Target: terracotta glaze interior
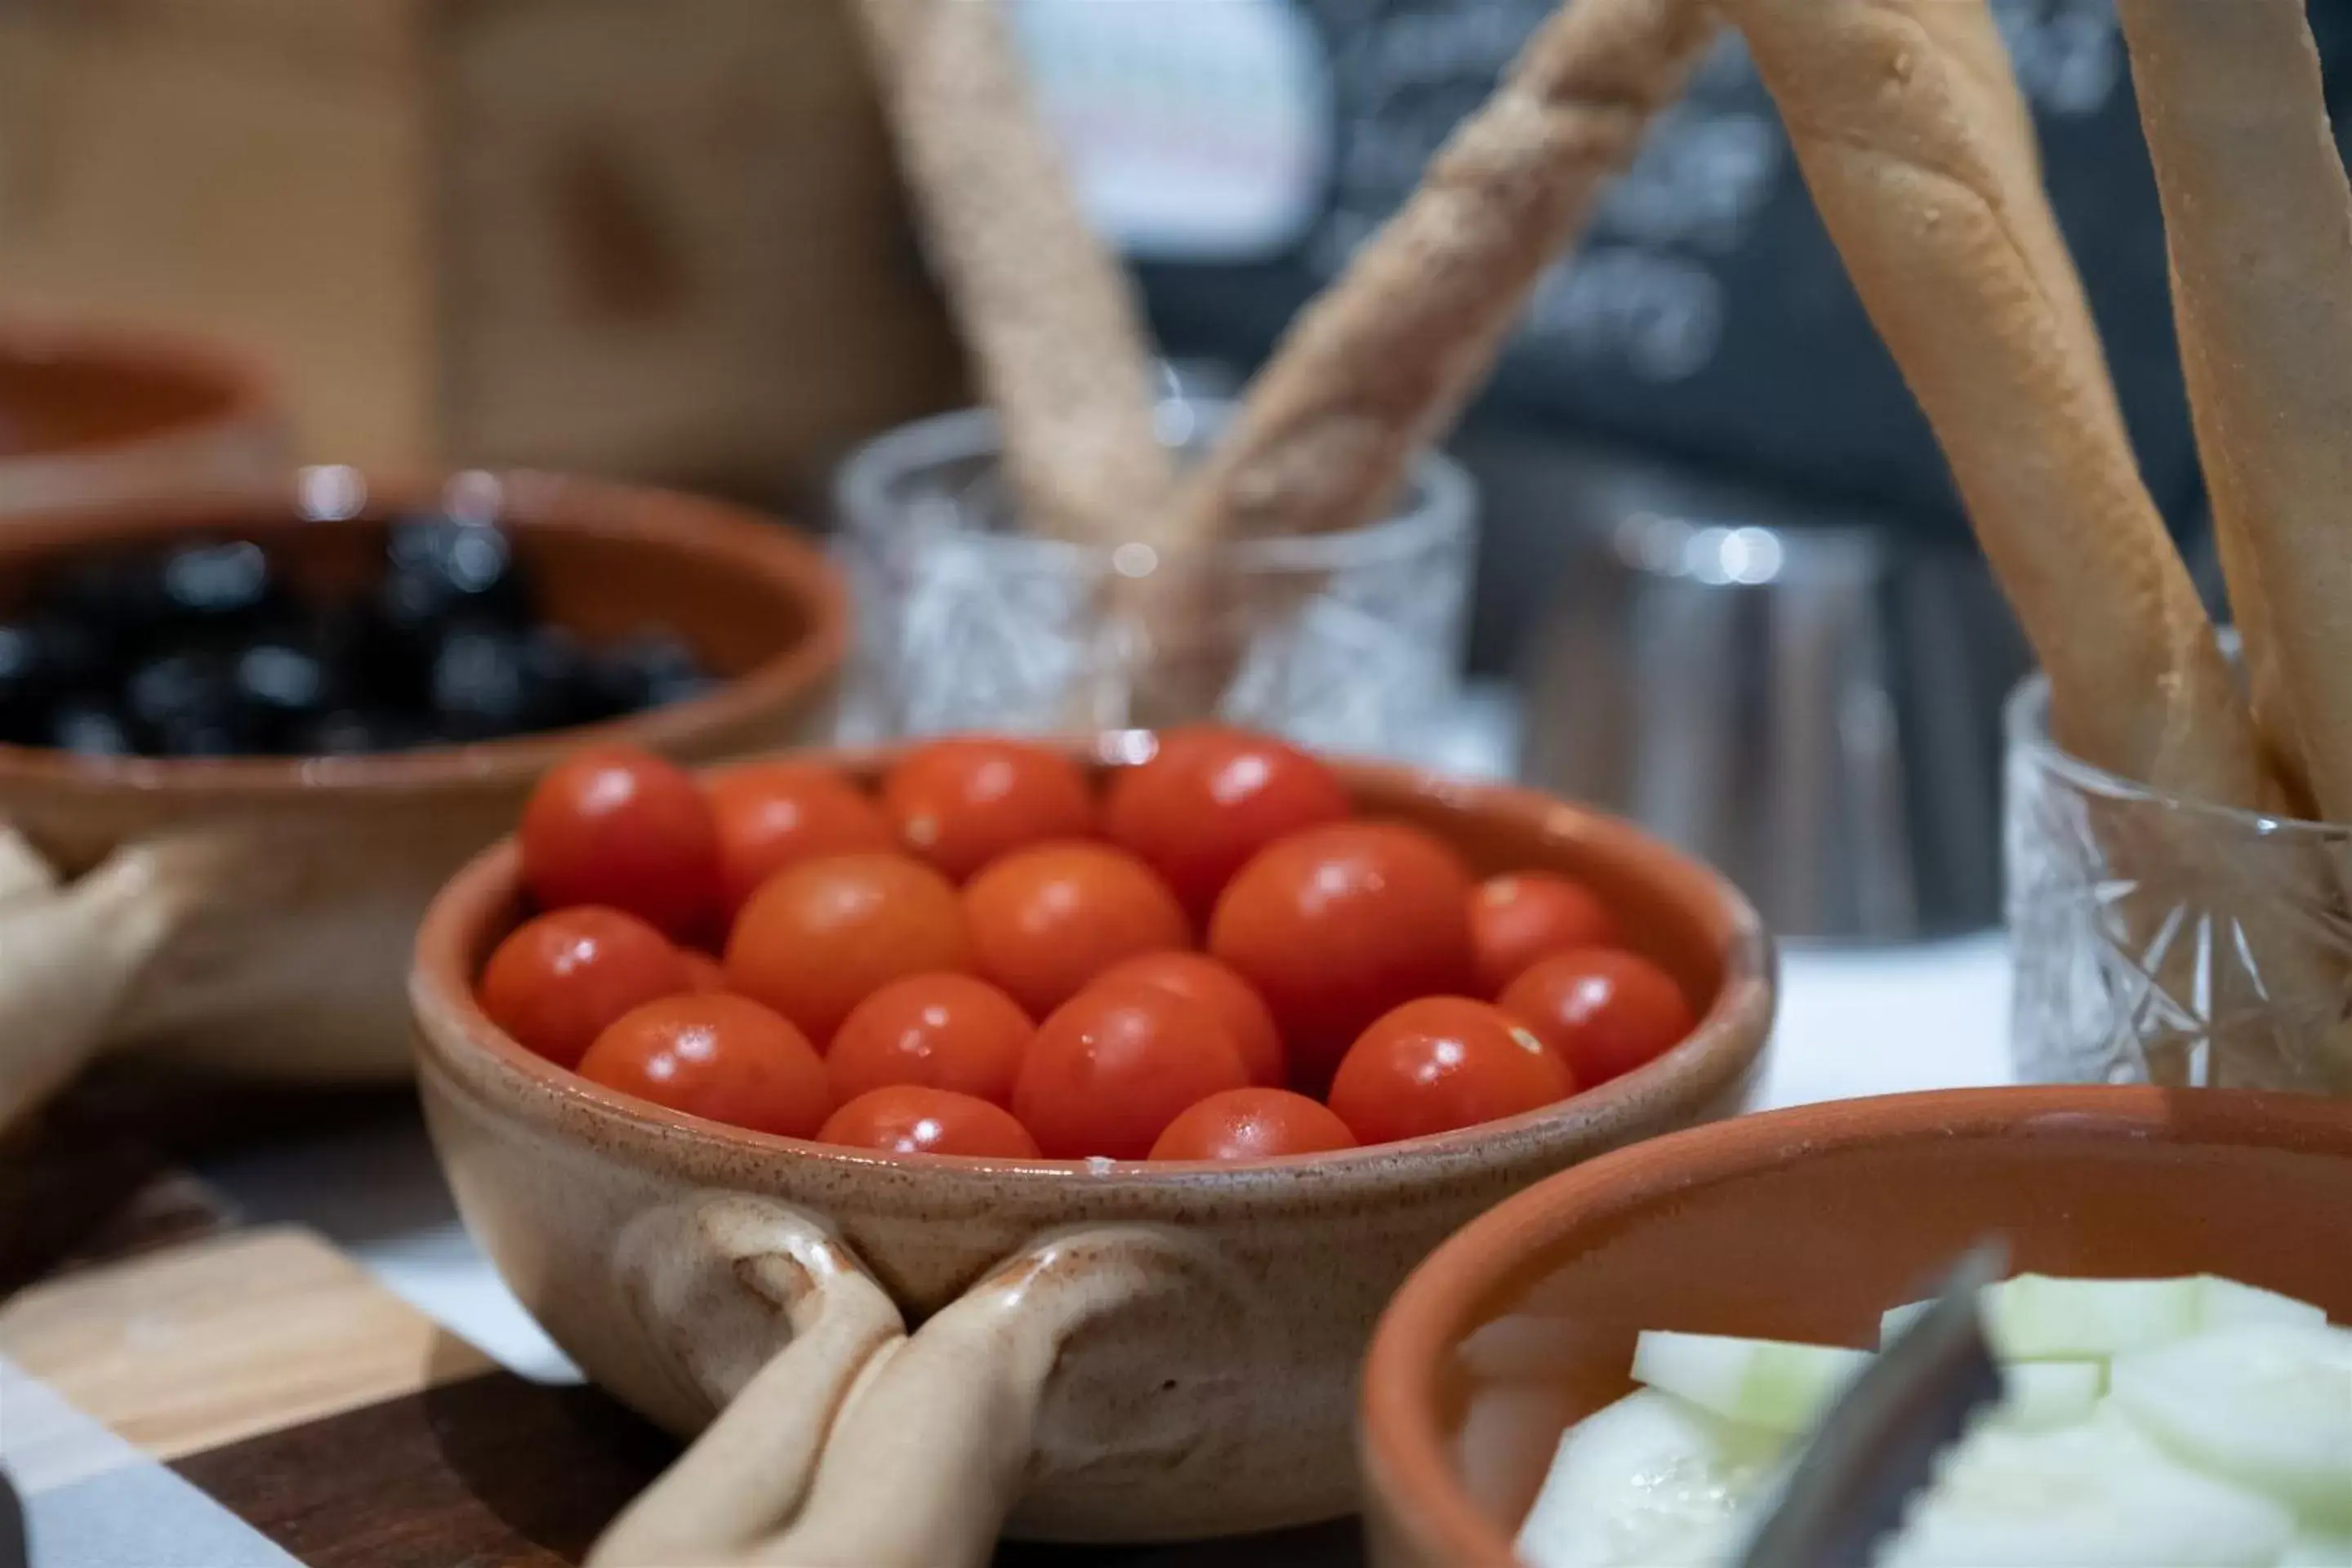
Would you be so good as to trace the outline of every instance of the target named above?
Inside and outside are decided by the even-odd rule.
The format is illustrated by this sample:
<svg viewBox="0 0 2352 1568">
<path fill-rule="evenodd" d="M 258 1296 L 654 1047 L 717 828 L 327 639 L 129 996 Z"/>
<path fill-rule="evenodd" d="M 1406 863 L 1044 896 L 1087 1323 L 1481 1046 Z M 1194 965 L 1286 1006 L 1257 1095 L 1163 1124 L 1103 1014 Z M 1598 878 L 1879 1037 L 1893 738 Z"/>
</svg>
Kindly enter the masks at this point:
<svg viewBox="0 0 2352 1568">
<path fill-rule="evenodd" d="M 745 749 L 691 744 L 708 731 L 730 736 L 767 709 L 814 703 L 835 673 L 848 642 L 845 593 L 807 538 L 720 504 L 660 492 L 527 474 L 460 477 L 508 530 L 537 583 L 543 616 L 595 644 L 658 627 L 676 632 L 725 683 L 708 696 L 593 726 L 457 746 L 341 759 L 97 759 L 0 745 L 0 791 L 31 780 L 89 790 L 108 786 L 259 787 L 479 785 L 495 773 L 525 782 L 566 752 L 604 737 L 698 754 Z M 349 470 L 312 470 L 289 493 L 120 502 L 97 511 L 25 517 L 0 530 L 0 615 L 22 604 L 42 574 L 68 561 L 160 548 L 190 538 L 250 538 L 273 553 L 304 597 L 341 595 L 373 581 L 381 565 L 389 519 L 441 504 L 437 488 L 362 479 Z M 772 725 L 751 737 L 772 744 Z M 321 496 L 338 510 L 320 513 Z"/>
<path fill-rule="evenodd" d="M 195 349 L 157 342 L 115 342 L 76 335 L 13 334 L 0 331 L 0 458 L 27 454 L 95 451 L 240 416 L 255 403 L 256 391 L 236 369 Z"/>
<path fill-rule="evenodd" d="M 1525 792 L 1487 785 L 1450 785 L 1408 770 L 1343 764 L 1360 815 L 1416 823 L 1453 845 L 1480 878 L 1506 870 L 1537 868 L 1566 872 L 1592 886 L 1621 921 L 1625 944 L 1651 958 L 1675 977 L 1702 1020 L 1690 1040 L 1647 1068 L 1577 1098 L 1585 1110 L 1642 1100 L 1658 1080 L 1688 1074 L 1691 1058 L 1720 1046 L 1720 1037 L 1765 1009 L 1773 963 L 1753 914 L 1706 869 L 1662 853 L 1658 846 L 1614 824 Z M 464 898 L 480 902 L 429 932 L 419 960 L 452 979 L 463 976 L 465 996 L 499 941 L 526 917 L 509 853 L 500 850 L 495 873 L 479 862 L 461 883 Z M 705 1135 L 771 1144 L 860 1163 L 884 1158 L 699 1121 L 612 1094 L 541 1059 L 483 1021 L 479 1025 L 506 1065 L 592 1099 L 635 1119 L 678 1126 Z M 870 790 L 877 785 L 887 758 L 871 752 L 836 753 L 821 760 Z M 1498 1130 L 1550 1119 L 1556 1107 L 1504 1121 L 1382 1150 L 1461 1143 Z M 1161 1163 L 1129 1166 L 1139 1173 L 1203 1168 Z M 1350 1157 L 1324 1155 L 1268 1163 L 1344 1163 Z M 927 1158 L 915 1163 L 929 1165 L 985 1164 L 982 1162 Z M 446 953 L 436 945 L 453 937 L 462 945 Z M 1125 750 L 1129 741 L 1113 737 L 1105 751 Z M 1509 800 L 1515 811 L 1490 810 L 1496 800 Z M 1065 1168 L 1059 1162 L 1039 1162 L 1037 1169 Z"/>
<path fill-rule="evenodd" d="M 1990 1234 L 2008 1240 L 2018 1270 L 2131 1278 L 2213 1272 L 2312 1300 L 2352 1321 L 2352 1109 L 2325 1101 L 2201 1091 L 2096 1088 L 1969 1091 L 1854 1101 L 1739 1120 L 1656 1141 L 1568 1172 L 1486 1215 L 1437 1253 L 1400 1294 L 1375 1342 L 1365 1401 L 1366 1448 L 1390 1562 L 1501 1568 L 1563 1428 L 1631 1390 L 1627 1371 L 1637 1332 L 1644 1327 L 1874 1347 L 1883 1309 L 1920 1296 L 1963 1249 Z"/>
</svg>

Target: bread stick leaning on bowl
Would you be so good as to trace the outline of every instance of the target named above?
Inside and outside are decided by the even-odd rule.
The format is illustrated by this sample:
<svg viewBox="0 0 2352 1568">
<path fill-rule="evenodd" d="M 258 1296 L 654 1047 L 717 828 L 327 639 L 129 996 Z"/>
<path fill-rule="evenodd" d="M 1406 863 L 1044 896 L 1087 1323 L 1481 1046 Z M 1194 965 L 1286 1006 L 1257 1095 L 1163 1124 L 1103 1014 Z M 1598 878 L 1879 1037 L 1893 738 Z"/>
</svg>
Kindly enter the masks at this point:
<svg viewBox="0 0 2352 1568">
<path fill-rule="evenodd" d="M 1983 0 L 1725 0 L 1786 121 L 1808 184 L 1867 309 L 1935 429 L 1983 546 L 2052 682 L 2054 733 L 2071 752 L 2112 773 L 2185 799 L 2250 811 L 2278 810 L 2284 799 L 2205 613 L 2137 468 L 2081 290 L 2007 90 L 1987 86 L 2004 56 Z M 2158 936 L 2168 914 L 2243 873 L 2184 834 L 2105 846 L 2140 882 L 2126 911 L 2153 961 L 2170 973 L 2192 959 Z M 2249 1087 L 2352 1089 L 2352 1036 L 2339 1031 L 2331 1060 L 2308 1064 L 2283 1053 L 2274 1032 L 2256 1019 L 2214 1027 L 2221 1080 Z M 2317 938 L 2280 920 L 2248 937 L 2264 958 L 2264 979 L 2284 1004 L 2332 1007 L 2345 977 Z M 2324 900 L 2326 868 L 2312 865 L 2310 895 Z"/>
</svg>

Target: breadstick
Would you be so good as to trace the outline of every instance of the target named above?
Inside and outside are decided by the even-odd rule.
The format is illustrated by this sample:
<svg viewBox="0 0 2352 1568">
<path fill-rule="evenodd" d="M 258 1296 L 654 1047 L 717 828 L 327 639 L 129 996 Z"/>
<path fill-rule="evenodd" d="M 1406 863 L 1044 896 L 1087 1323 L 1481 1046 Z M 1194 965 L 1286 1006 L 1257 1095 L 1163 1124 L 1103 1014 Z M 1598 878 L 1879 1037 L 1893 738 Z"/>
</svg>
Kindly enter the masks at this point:
<svg viewBox="0 0 2352 1568">
<path fill-rule="evenodd" d="M 985 394 L 1000 417 L 1007 468 L 1031 531 L 1081 542 L 1115 542 L 1140 536 L 1164 507 L 1173 469 L 1154 429 L 1151 358 L 1146 331 L 1124 269 L 1089 227 L 1050 138 L 1036 115 L 998 0 L 859 0 L 858 10 L 908 176 Z"/>
<path fill-rule="evenodd" d="M 2332 821 L 2352 823 L 2352 536 L 2345 516 L 2352 478 L 2352 194 L 2328 126 L 2318 58 L 2300 0 L 2130 0 L 2121 8 L 2146 131 L 2163 200 L 2185 358 L 2233 603 L 2245 631 L 2256 688 L 2285 731 L 2280 747 L 2304 764 L 2316 805 Z"/>
<path fill-rule="evenodd" d="M 1178 542 L 1342 530 L 1369 521 L 1389 501 L 1415 457 L 1449 425 L 1486 374 L 1543 270 L 1580 230 L 1609 177 L 1631 158 L 1654 113 L 1678 92 L 1718 26 L 1712 0 L 1571 0 L 1528 43 L 1498 92 L 1449 140 L 1406 205 L 1357 256 L 1339 281 L 1303 312 L 1253 384 L 1234 425 L 1185 489 L 1172 537 Z"/>
<path fill-rule="evenodd" d="M 1786 119 L 1808 183 L 1867 308 L 1937 432 L 1985 549 L 2051 679 L 2060 739 L 2077 753 L 2126 776 L 2218 804 L 2256 806 L 2265 792 L 2255 741 L 2200 602 L 2137 469 L 2082 298 L 2040 185 L 1985 121 L 1983 79 L 1948 42 L 1961 26 L 1991 27 L 1980 0 L 1726 0 Z"/>
</svg>

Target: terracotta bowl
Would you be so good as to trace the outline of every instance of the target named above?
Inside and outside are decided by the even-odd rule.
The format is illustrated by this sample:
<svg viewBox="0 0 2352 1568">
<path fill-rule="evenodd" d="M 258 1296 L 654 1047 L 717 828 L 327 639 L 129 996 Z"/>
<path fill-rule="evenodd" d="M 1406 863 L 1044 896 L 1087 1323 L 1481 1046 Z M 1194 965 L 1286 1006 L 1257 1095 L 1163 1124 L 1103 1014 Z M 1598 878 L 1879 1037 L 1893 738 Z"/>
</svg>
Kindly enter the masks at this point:
<svg viewBox="0 0 2352 1568">
<path fill-rule="evenodd" d="M 290 465 L 290 435 L 260 366 L 227 349 L 149 330 L 18 320 L 0 321 L 0 517 L 150 496 L 239 488 L 269 481 Z"/>
<path fill-rule="evenodd" d="M 1362 1443 L 1374 1563 L 1383 1568 L 1517 1568 L 1511 1545 L 1563 1428 L 1625 1394 L 1635 1334 L 1646 1327 L 1874 1346 L 1883 1308 L 1914 1298 L 1970 1245 L 1995 1232 L 2008 1238 L 2018 1269 L 2098 1277 L 2158 1277 L 2211 1272 L 2291 1293 L 2352 1321 L 2352 1108 L 2315 1099 L 2101 1087 L 1954 1091 L 1843 1102 L 1743 1119 L 1643 1144 L 1542 1184 L 1484 1216 L 1435 1252 L 1397 1295 L 1372 1343 L 1362 1404 Z"/>
<path fill-rule="evenodd" d="M 676 628 L 727 681 L 710 695 L 611 723 L 478 744 L 368 757 L 202 760 L 89 759 L 61 752 L 0 746 L 0 1127 L 105 1047 L 148 1047 L 221 1068 L 306 1081 L 404 1077 L 412 1063 L 403 984 L 415 929 L 432 893 L 463 860 L 511 827 L 529 786 L 552 761 L 593 740 L 635 742 L 693 760 L 735 757 L 823 730 L 846 638 L 845 595 L 814 543 L 761 518 L 681 496 L 537 476 L 474 475 L 448 481 L 508 522 L 553 620 L 597 641 L 657 623 Z M 222 531 L 261 542 L 312 590 L 361 583 L 381 559 L 387 516 L 441 501 L 439 486 L 371 485 L 349 469 L 310 469 L 292 489 L 194 501 L 144 501 L 16 521 L 0 530 L 0 616 L 47 564 L 75 555 Z"/>
<path fill-rule="evenodd" d="M 1418 822 L 1454 842 L 1479 869 L 1542 867 L 1585 878 L 1621 911 L 1632 941 L 1667 965 L 1705 1009 L 1696 1034 L 1649 1068 L 1558 1106 L 1459 1133 L 1252 1167 L 992 1162 L 871 1156 L 709 1124 L 611 1094 L 538 1058 L 493 1028 L 473 1004 L 470 981 L 521 911 L 515 851 L 501 846 L 461 872 L 426 916 L 414 983 L 427 1121 L 468 1225 L 516 1292 L 592 1378 L 681 1436 L 720 1421 L 608 1540 L 603 1563 L 705 1562 L 789 1521 L 788 1560 L 933 1568 L 982 1560 L 1011 1505 L 1013 1531 L 1033 1538 L 1145 1542 L 1271 1528 L 1351 1512 L 1358 1494 L 1349 1437 L 1355 1369 L 1377 1312 L 1406 1272 L 1448 1231 L 1531 1181 L 1602 1152 L 1736 1108 L 1759 1068 L 1773 1007 L 1772 952 L 1752 910 L 1725 881 L 1620 822 L 1524 792 L 1343 763 L 1360 809 Z M 878 1342 L 896 1350 L 829 1436 L 824 1422 Z M 816 758 L 870 780 L 887 753 Z"/>
</svg>

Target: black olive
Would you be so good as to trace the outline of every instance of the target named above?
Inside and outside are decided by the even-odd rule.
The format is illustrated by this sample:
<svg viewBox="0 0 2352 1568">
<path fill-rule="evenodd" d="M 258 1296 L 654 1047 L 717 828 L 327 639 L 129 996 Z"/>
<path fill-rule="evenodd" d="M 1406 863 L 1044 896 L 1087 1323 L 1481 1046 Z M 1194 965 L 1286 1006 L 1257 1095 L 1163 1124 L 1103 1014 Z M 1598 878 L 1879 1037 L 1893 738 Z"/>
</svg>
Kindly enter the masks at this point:
<svg viewBox="0 0 2352 1568">
<path fill-rule="evenodd" d="M 596 679 L 600 689 L 620 711 L 632 712 L 688 700 L 708 691 L 713 683 L 688 646 L 672 633 L 640 633 L 595 655 Z"/>
<path fill-rule="evenodd" d="M 39 738 L 42 744 L 89 756 L 119 756 L 133 754 L 135 749 L 130 733 L 120 714 L 109 707 L 83 699 L 69 699 L 57 706 L 50 715 L 46 731 Z"/>
<path fill-rule="evenodd" d="M 392 524 L 387 545 L 388 570 L 380 600 L 388 619 L 400 626 L 414 626 L 456 618 L 488 619 L 520 627 L 531 618 L 531 599 L 507 534 L 494 524 L 441 517 L 406 519 Z"/>
<path fill-rule="evenodd" d="M 212 651 L 185 651 L 162 655 L 135 668 L 122 684 L 122 706 L 142 751 L 166 756 L 225 755 L 255 750 L 262 736 L 255 717 L 239 700 L 234 662 Z"/>
<path fill-rule="evenodd" d="M 187 544 L 172 551 L 163 561 L 160 577 L 166 615 L 180 626 L 170 629 L 222 635 L 252 630 L 274 614 L 282 613 L 283 600 L 273 563 L 260 546 L 247 540 Z"/>
<path fill-rule="evenodd" d="M 315 652 L 285 639 L 250 643 L 236 657 L 233 677 L 236 696 L 262 734 L 263 743 L 275 749 L 284 745 L 298 728 L 332 707 L 337 694 L 331 668 Z"/>
</svg>

